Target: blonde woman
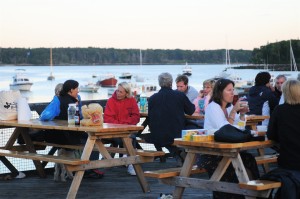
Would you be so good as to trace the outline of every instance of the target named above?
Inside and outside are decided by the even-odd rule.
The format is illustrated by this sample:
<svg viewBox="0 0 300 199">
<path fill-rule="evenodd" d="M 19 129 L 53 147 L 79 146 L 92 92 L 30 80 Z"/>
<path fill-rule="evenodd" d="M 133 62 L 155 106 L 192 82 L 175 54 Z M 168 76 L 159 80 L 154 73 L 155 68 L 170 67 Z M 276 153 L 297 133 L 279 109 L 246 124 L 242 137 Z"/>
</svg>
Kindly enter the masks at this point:
<svg viewBox="0 0 300 199">
<path fill-rule="evenodd" d="M 285 103 L 277 106 L 271 115 L 268 127 L 267 135 L 268 139 L 276 141 L 280 146 L 278 160 L 278 168 L 272 171 L 262 178 L 266 179 L 270 179 L 279 176 L 283 178 L 287 178 L 294 183 L 286 183 L 286 181 L 282 181 L 282 187 L 277 193 L 285 198 L 299 198 L 299 190 L 297 196 L 297 187 L 293 186 L 296 184 L 300 185 L 300 152 L 299 154 L 300 147 L 299 143 L 300 137 L 300 81 L 293 79 L 289 79 L 282 85 L 284 98 Z"/>
<path fill-rule="evenodd" d="M 118 84 L 118 88 L 114 93 L 111 98 L 108 99 L 105 109 L 104 116 L 104 123 L 127 124 L 135 125 L 139 122 L 140 118 L 139 109 L 137 105 L 137 103 L 134 97 L 132 96 L 131 89 L 130 85 L 126 82 L 123 82 Z M 132 165 L 128 165 L 128 173 L 131 175 L 136 175 Z M 113 139 L 113 142 L 121 147 L 123 146 L 122 143 L 121 139 Z"/>
</svg>

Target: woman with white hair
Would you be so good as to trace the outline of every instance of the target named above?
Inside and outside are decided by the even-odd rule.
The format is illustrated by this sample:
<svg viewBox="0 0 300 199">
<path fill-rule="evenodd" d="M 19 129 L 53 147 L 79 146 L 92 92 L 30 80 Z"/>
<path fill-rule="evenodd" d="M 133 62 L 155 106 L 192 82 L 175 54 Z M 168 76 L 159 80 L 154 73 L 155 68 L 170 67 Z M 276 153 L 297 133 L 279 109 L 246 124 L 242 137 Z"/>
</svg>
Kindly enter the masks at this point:
<svg viewBox="0 0 300 199">
<path fill-rule="evenodd" d="M 123 82 L 118 84 L 118 88 L 114 93 L 111 98 L 108 99 L 105 109 L 104 116 L 104 123 L 127 124 L 135 125 L 139 122 L 140 118 L 139 108 L 135 99 L 132 95 L 130 86 L 127 82 Z M 113 139 L 114 144 L 119 146 L 122 147 L 123 145 L 122 141 L 120 138 L 117 138 Z M 128 173 L 131 175 L 136 175 L 132 165 L 128 165 Z"/>
</svg>

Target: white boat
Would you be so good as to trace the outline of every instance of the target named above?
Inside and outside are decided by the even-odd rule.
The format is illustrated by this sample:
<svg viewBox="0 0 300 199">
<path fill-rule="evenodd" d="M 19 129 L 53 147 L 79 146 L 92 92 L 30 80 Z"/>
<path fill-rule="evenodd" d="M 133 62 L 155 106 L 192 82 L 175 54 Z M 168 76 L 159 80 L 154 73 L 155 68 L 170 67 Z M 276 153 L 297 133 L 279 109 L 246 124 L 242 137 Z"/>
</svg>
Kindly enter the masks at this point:
<svg viewBox="0 0 300 199">
<path fill-rule="evenodd" d="M 13 90 L 28 91 L 30 90 L 33 83 L 31 82 L 30 81 L 26 73 L 25 74 L 25 69 L 16 69 L 16 73 L 13 77 L 13 81 L 10 85 L 10 89 Z"/>
<path fill-rule="evenodd" d="M 225 59 L 226 65 L 227 67 L 218 75 L 213 78 L 216 79 L 224 78 L 232 80 L 235 84 L 235 88 L 238 90 L 244 90 L 253 86 L 254 82 L 253 80 L 244 80 L 239 76 L 235 73 L 234 69 L 231 68 L 230 57 L 229 51 L 230 50 L 226 49 L 226 61 Z"/>
<path fill-rule="evenodd" d="M 79 90 L 82 92 L 91 92 L 95 93 L 98 92 L 98 91 L 100 87 L 93 83 L 88 83 L 88 84 L 81 86 L 80 86 Z"/>
<path fill-rule="evenodd" d="M 47 80 L 54 80 L 55 78 L 53 74 L 53 67 L 52 52 L 52 48 L 50 48 L 50 67 L 51 71 L 49 76 L 48 76 Z"/>
<path fill-rule="evenodd" d="M 124 72 L 126 73 L 122 73 L 119 77 L 119 79 L 131 79 L 132 78 L 132 74 L 128 72 Z"/>
<path fill-rule="evenodd" d="M 186 63 L 186 64 L 183 68 L 182 74 L 184 75 L 191 76 L 192 74 L 192 67 L 190 66 Z"/>
</svg>

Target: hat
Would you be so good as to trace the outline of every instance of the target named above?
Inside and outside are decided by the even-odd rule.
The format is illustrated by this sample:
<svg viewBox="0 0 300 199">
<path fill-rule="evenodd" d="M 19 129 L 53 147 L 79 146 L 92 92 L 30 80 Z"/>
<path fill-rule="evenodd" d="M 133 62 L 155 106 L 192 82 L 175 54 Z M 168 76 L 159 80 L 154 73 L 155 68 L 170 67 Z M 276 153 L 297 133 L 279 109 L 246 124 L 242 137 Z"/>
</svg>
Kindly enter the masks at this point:
<svg viewBox="0 0 300 199">
<path fill-rule="evenodd" d="M 268 72 L 261 72 L 257 74 L 255 78 L 255 86 L 260 86 L 265 85 L 270 82 L 271 76 Z"/>
</svg>

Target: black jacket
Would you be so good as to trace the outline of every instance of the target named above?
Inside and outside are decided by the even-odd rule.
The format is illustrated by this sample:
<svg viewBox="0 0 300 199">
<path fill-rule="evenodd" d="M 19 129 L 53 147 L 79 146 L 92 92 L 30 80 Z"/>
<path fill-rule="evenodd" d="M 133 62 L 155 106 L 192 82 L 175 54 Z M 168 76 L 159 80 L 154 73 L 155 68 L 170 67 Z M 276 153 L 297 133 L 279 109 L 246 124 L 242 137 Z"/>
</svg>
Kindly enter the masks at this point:
<svg viewBox="0 0 300 199">
<path fill-rule="evenodd" d="M 279 104 L 279 99 L 277 99 L 271 90 L 271 89 L 265 86 L 254 86 L 250 88 L 247 99 L 248 99 L 249 109 L 250 109 L 249 114 L 262 115 L 262 111 L 263 105 L 267 100 L 269 103 L 270 110 L 270 114 L 271 114 L 275 107 L 275 106 Z"/>
<path fill-rule="evenodd" d="M 185 126 L 185 114 L 190 115 L 194 113 L 195 109 L 194 103 L 193 105 L 184 93 L 179 91 L 173 90 L 170 88 L 162 87 L 159 92 L 153 95 L 149 98 L 148 109 L 149 128 L 151 133 L 146 139 L 147 142 L 153 143 L 162 147 L 173 143 L 175 138 L 181 138 L 181 130 L 183 130 Z"/>
</svg>

